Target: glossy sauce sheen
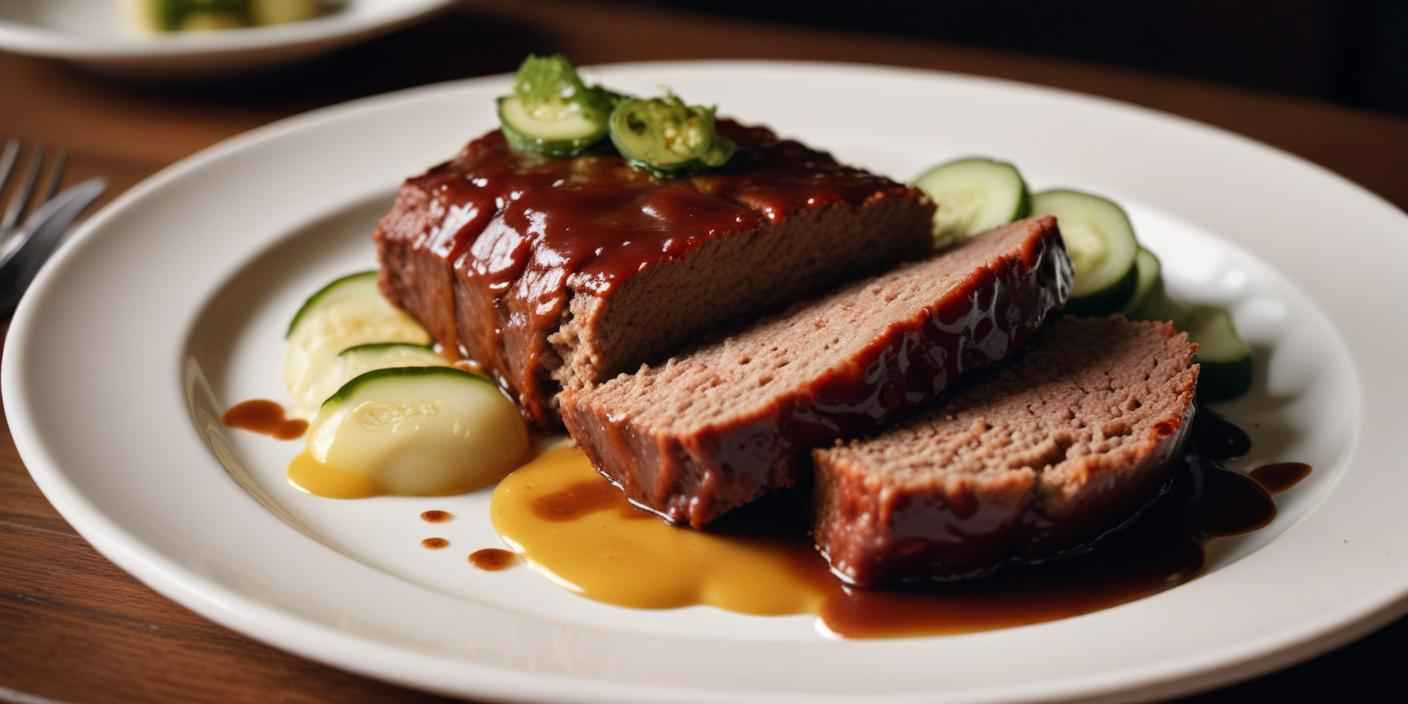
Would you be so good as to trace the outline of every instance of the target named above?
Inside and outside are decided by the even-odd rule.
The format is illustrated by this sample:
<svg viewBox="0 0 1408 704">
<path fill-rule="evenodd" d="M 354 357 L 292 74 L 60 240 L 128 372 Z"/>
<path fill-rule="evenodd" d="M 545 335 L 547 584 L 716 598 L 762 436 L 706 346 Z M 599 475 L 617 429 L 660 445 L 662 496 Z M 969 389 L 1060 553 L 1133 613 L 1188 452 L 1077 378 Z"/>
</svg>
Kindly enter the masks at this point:
<svg viewBox="0 0 1408 704">
<path fill-rule="evenodd" d="M 629 496 L 675 521 L 698 527 L 770 488 L 792 485 L 808 472 L 810 448 L 824 446 L 839 437 L 855 437 L 881 428 L 906 410 L 915 408 L 940 393 L 954 378 L 1002 359 L 1023 344 L 1068 297 L 1073 275 L 1054 222 L 1020 230 L 1013 256 L 975 271 L 937 303 L 936 309 L 890 325 L 839 365 L 785 394 L 778 393 L 767 408 L 736 418 L 725 418 L 689 432 L 674 433 L 612 417 L 607 408 L 565 400 L 562 410 L 564 422 L 598 466 L 604 468 Z"/>
<path fill-rule="evenodd" d="M 594 470 L 580 451 L 570 448 L 553 449 L 501 482 L 493 497 L 490 514 L 496 529 L 529 560 L 588 598 L 628 607 L 655 609 L 707 604 L 733 612 L 768 615 L 814 613 L 828 632 L 844 637 L 862 638 L 970 632 L 1037 623 L 1091 612 L 1160 592 L 1195 577 L 1203 567 L 1203 542 L 1210 538 L 1254 530 L 1271 521 L 1276 509 L 1265 489 L 1247 477 L 1220 467 L 1228 443 L 1204 423 L 1195 423 L 1188 456 L 1174 469 L 1171 484 L 1130 525 L 1101 539 L 1085 553 L 1044 565 L 1010 567 L 987 579 L 937 585 L 909 591 L 871 591 L 849 588 L 833 577 L 806 537 L 806 496 L 785 493 L 735 512 L 714 532 L 676 529 L 634 508 Z"/>
<path fill-rule="evenodd" d="M 441 510 L 428 510 L 420 513 L 420 518 L 427 523 L 442 523 L 447 522 L 453 519 L 454 515 L 449 512 Z"/>
<path fill-rule="evenodd" d="M 283 407 L 274 401 L 259 399 L 239 403 L 227 410 L 222 417 L 222 422 L 227 426 L 251 431 L 271 436 L 281 440 L 293 440 L 302 437 L 309 424 L 304 420 L 287 418 Z"/>
<path fill-rule="evenodd" d="M 421 544 L 424 548 L 435 550 L 442 549 L 449 546 L 449 541 L 440 537 L 429 537 L 421 540 Z"/>
<path fill-rule="evenodd" d="M 795 141 L 778 139 L 771 131 L 721 120 L 718 129 L 738 143 L 738 151 L 726 167 L 698 176 L 659 180 L 631 167 L 614 153 L 559 160 L 510 150 L 501 131 L 493 131 L 467 145 L 457 157 L 407 181 L 401 195 L 425 203 L 415 208 L 417 232 L 383 222 L 383 230 L 409 243 L 424 270 L 441 261 L 453 265 L 454 281 L 442 282 L 456 296 L 431 303 L 437 317 L 452 316 L 451 308 L 472 319 L 461 325 L 423 320 L 445 347 L 469 353 L 511 390 L 532 389 L 547 378 L 545 350 L 534 334 L 556 328 L 565 309 L 569 291 L 605 296 L 621 283 L 655 264 L 681 257 L 713 239 L 756 229 L 807 209 L 842 203 L 858 206 L 887 193 L 909 192 L 902 184 L 846 166 Z M 503 352 L 505 346 L 533 346 L 529 368 L 510 370 Z M 541 419 L 546 409 L 534 408 L 535 398 L 524 398 L 528 416 Z"/>
</svg>

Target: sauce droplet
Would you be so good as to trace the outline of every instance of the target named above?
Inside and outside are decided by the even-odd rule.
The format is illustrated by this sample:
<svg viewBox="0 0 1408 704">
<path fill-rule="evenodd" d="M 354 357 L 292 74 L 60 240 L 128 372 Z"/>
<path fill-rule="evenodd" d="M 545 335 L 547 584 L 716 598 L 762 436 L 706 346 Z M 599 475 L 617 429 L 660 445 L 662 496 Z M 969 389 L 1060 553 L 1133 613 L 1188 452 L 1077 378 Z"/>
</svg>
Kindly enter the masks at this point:
<svg viewBox="0 0 1408 704">
<path fill-rule="evenodd" d="M 428 537 L 421 541 L 422 546 L 428 549 L 438 550 L 449 546 L 449 541 L 443 538 L 437 537 Z"/>
<path fill-rule="evenodd" d="M 469 562 L 480 569 L 487 571 L 499 571 L 509 568 L 518 562 L 517 554 L 508 550 L 497 548 L 484 548 L 471 553 L 468 558 Z"/>
<path fill-rule="evenodd" d="M 441 510 L 428 510 L 420 513 L 420 518 L 427 523 L 442 523 L 450 521 L 454 518 L 453 514 L 449 512 Z"/>
<path fill-rule="evenodd" d="M 1258 483 L 1248 476 L 1221 468 L 1217 463 L 1189 455 L 1188 462 L 1194 469 L 1199 469 L 1202 481 L 1198 519 L 1202 533 L 1210 538 L 1243 534 L 1265 527 L 1276 517 L 1276 507 L 1269 493 Z"/>
<path fill-rule="evenodd" d="M 279 404 L 273 401 L 264 399 L 255 399 L 239 403 L 227 410 L 222 417 L 222 421 L 225 425 L 267 435 L 282 440 L 293 440 L 302 437 L 308 426 L 307 421 L 300 419 L 291 419 L 286 417 L 285 409 Z"/>
<path fill-rule="evenodd" d="M 1255 468 L 1250 472 L 1250 476 L 1271 494 L 1277 494 L 1289 489 L 1310 475 L 1312 468 L 1310 464 L 1295 462 L 1284 462 L 1265 465 Z"/>
</svg>

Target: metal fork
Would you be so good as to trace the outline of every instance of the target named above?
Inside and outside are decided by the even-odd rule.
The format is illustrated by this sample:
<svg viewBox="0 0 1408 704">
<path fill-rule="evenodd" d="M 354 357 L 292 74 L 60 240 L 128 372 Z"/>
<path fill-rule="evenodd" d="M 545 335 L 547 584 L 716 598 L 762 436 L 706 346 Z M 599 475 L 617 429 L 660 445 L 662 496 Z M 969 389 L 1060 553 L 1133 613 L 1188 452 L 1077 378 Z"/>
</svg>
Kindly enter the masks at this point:
<svg viewBox="0 0 1408 704">
<path fill-rule="evenodd" d="M 91 179 L 59 193 L 67 163 L 67 153 L 61 149 L 51 161 L 43 147 L 36 147 L 29 159 L 27 167 L 0 219 L 0 317 L 9 318 L 23 293 L 45 262 L 61 242 L 65 233 L 77 218 L 106 188 L 102 179 Z M 9 185 L 21 156 L 22 146 L 17 139 L 8 139 L 0 153 L 0 194 Z M 40 184 L 46 161 L 50 161 L 47 180 Z"/>
</svg>

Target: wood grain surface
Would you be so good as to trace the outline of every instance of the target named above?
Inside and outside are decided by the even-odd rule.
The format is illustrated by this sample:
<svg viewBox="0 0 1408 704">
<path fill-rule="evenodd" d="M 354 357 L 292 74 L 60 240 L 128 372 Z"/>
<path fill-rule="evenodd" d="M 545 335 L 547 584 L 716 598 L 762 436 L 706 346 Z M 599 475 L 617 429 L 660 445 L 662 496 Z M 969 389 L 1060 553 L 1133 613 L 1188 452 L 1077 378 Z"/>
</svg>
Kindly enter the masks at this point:
<svg viewBox="0 0 1408 704">
<path fill-rule="evenodd" d="M 199 84 L 144 84 L 119 81 L 53 62 L 0 53 L 0 134 L 70 151 L 70 180 L 103 175 L 111 185 L 106 201 L 172 162 L 235 134 L 295 113 L 389 90 L 511 70 L 526 51 L 563 50 L 581 63 L 718 58 L 800 59 L 888 64 L 986 75 L 1098 94 L 1190 117 L 1249 136 L 1321 164 L 1378 193 L 1401 208 L 1408 207 L 1408 180 L 1402 173 L 1408 150 L 1408 121 L 1308 102 L 1109 68 L 916 41 L 711 19 L 625 5 L 465 2 L 429 23 L 310 62 L 258 76 Z M 75 533 L 38 492 L 18 458 L 6 424 L 0 435 L 0 698 L 21 701 L 229 701 L 233 702 L 428 701 L 433 698 L 331 669 L 278 651 L 209 622 L 156 594 L 106 561 Z M 1322 682 L 1354 682 L 1365 691 L 1396 684 L 1396 670 L 1379 664 L 1408 649 L 1408 622 L 1401 621 L 1341 650 L 1284 671 L 1199 697 L 1210 701 L 1293 695 Z"/>
</svg>

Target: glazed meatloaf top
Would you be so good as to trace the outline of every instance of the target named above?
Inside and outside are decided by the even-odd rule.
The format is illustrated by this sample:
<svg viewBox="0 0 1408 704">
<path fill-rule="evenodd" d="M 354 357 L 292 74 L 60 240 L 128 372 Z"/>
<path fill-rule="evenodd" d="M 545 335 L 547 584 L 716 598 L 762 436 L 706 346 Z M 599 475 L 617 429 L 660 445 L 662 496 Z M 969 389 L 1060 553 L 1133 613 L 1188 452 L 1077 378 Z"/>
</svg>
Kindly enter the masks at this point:
<svg viewBox="0 0 1408 704">
<path fill-rule="evenodd" d="M 718 130 L 738 143 L 738 152 L 725 168 L 689 177 L 660 180 L 631 167 L 613 153 L 558 159 L 512 151 L 499 130 L 473 141 L 453 159 L 409 180 L 376 234 L 383 267 L 383 291 L 423 322 L 445 347 L 476 359 L 516 396 L 530 418 L 550 427 L 556 420 L 554 397 L 560 386 L 595 382 L 671 351 L 708 328 L 780 306 L 842 279 L 919 256 L 928 246 L 933 206 L 917 191 L 886 178 L 841 164 L 830 156 L 764 130 L 721 119 Z"/>
<path fill-rule="evenodd" d="M 957 376 L 1001 359 L 1014 350 L 1067 298 L 1072 271 L 1053 217 L 1021 221 L 980 236 L 955 249 L 847 285 L 669 359 L 589 388 L 565 390 L 561 408 L 570 433 L 603 473 L 619 485 L 632 500 L 667 517 L 697 527 L 771 489 L 791 485 L 809 468 L 808 450 L 844 436 L 872 431 L 905 410 L 933 401 Z"/>
<path fill-rule="evenodd" d="M 1166 322 L 1133 322 L 1117 316 L 1103 319 L 1064 318 L 1045 328 L 1016 361 L 972 382 L 923 416 L 873 437 L 815 451 L 818 508 L 815 540 L 838 574 L 856 584 L 871 585 L 909 578 L 952 578 L 987 571 L 1009 558 L 1041 559 L 1085 541 L 1125 520 L 1156 493 L 1191 420 L 1198 370 L 1193 358 L 1197 346 Z"/>
</svg>

